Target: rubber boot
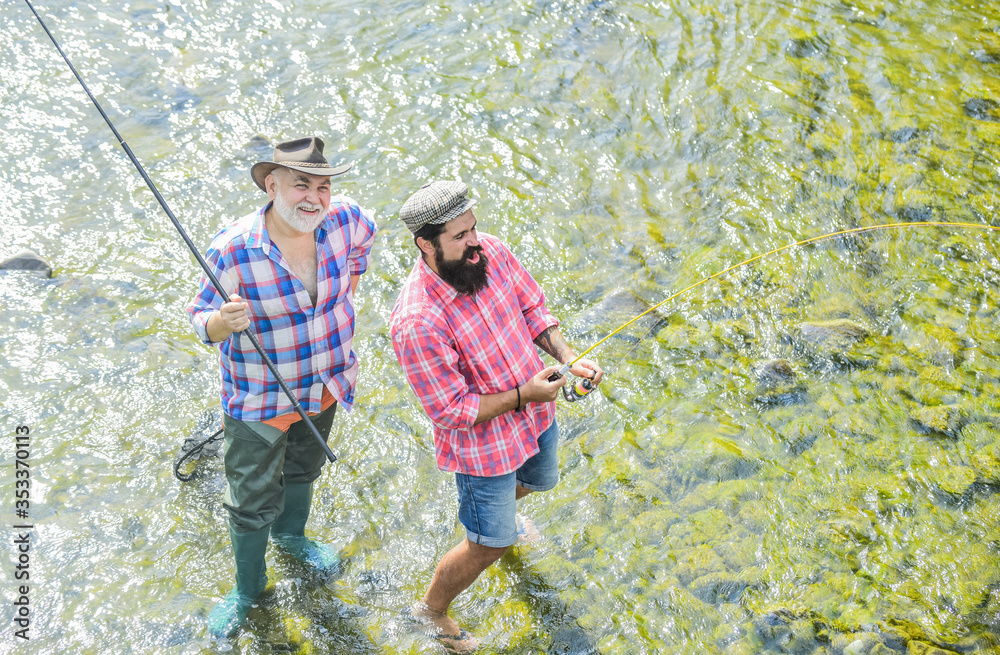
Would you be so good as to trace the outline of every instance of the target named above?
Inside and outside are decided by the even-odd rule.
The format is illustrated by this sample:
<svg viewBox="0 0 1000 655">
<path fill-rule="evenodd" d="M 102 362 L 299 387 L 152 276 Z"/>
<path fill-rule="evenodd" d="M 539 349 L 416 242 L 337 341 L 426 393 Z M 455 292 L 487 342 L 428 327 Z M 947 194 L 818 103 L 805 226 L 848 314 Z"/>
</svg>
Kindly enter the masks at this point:
<svg viewBox="0 0 1000 655">
<path fill-rule="evenodd" d="M 265 556 L 270 526 L 248 533 L 237 533 L 230 525 L 230 534 L 235 559 L 236 577 L 236 585 L 211 611 L 208 618 L 208 630 L 211 637 L 218 638 L 228 637 L 235 633 L 245 620 L 254 603 L 265 589 L 267 582 Z"/>
<path fill-rule="evenodd" d="M 271 533 L 275 544 L 300 561 L 315 568 L 324 573 L 334 572 L 340 562 L 340 557 L 336 550 L 331 546 L 305 538 L 304 529 L 309 516 L 312 497 L 312 483 L 305 484 L 286 484 L 284 506 L 283 512 L 271 526 Z"/>
</svg>

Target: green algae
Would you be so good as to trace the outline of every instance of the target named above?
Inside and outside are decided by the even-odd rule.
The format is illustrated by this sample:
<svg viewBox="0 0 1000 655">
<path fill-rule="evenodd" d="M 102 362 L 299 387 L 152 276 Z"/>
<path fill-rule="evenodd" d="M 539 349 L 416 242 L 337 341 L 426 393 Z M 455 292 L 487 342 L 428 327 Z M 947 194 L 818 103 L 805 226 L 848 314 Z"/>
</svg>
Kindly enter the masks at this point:
<svg viewBox="0 0 1000 655">
<path fill-rule="evenodd" d="M 158 80 L 199 88 L 204 110 L 172 113 L 173 141 L 142 124 L 135 145 L 166 153 L 155 161 L 201 244 L 247 199 L 246 157 L 218 158 L 257 133 L 327 132 L 361 163 L 345 189 L 380 210 L 380 242 L 358 298 L 360 381 L 357 411 L 338 422 L 341 461 L 328 476 L 312 528 L 346 535 L 344 580 L 317 592 L 279 562 L 280 598 L 254 612 L 241 652 L 438 652 L 438 645 L 399 626 L 397 613 L 421 594 L 439 557 L 458 540 L 450 480 L 434 471 L 430 428 L 400 376 L 387 335 L 386 317 L 412 258 L 410 235 L 391 217 L 402 195 L 438 173 L 471 181 L 485 228 L 504 237 L 540 280 L 578 350 L 637 310 L 744 259 L 819 233 L 899 221 L 996 221 L 1000 129 L 996 111 L 1000 16 L 990 4 L 851 2 L 718 4 L 584 3 L 355 7 L 350 21 L 316 5 L 326 24 L 281 31 L 288 40 L 331 29 L 344 48 L 294 42 L 288 72 L 258 55 L 268 36 L 251 28 L 248 51 L 242 12 L 173 2 L 144 37 L 176 50 L 146 96 L 130 86 L 114 102 L 158 106 L 175 91 Z M 563 433 L 562 482 L 526 504 L 546 535 L 537 546 L 520 546 L 459 600 L 454 613 L 487 642 L 484 652 L 901 654 L 998 652 L 997 494 L 1000 483 L 1000 348 L 997 237 L 993 232 L 923 228 L 875 232 L 787 251 L 703 286 L 595 354 L 610 373 L 598 395 L 558 410 Z M 41 456 L 47 616 L 40 616 L 38 648 L 53 652 L 172 652 L 113 610 L 106 589 L 125 589 L 135 607 L 197 632 L 204 599 L 226 590 L 230 574 L 212 489 L 177 488 L 164 469 L 179 429 L 217 395 L 217 373 L 180 318 L 198 273 L 169 244 L 175 237 L 152 226 L 117 160 L 105 161 L 75 141 L 59 143 L 75 155 L 72 169 L 26 162 L 30 178 L 4 178 L 13 213 L 4 234 L 63 253 L 58 275 L 95 277 L 94 282 L 62 282 L 47 295 L 10 292 L 3 387 L 11 407 L 58 407 L 38 429 L 55 436 Z M 82 51 L 128 40 L 73 13 Z M 4 73 L 31 70 L 25 89 L 66 80 L 23 53 Z M 170 531 L 122 524 L 120 510 L 172 516 Z M 134 220 L 93 229 L 93 218 L 59 219 L 63 205 Z M 205 47 L 205 24 L 239 26 L 219 54 Z M 777 358 L 786 361 L 795 379 L 761 381 L 754 367 Z M 2 128 L 12 144 L 35 143 L 37 127 L 10 134 L 22 118 L 14 110 Z M 819 340 L 803 338 L 802 325 L 863 328 Z M 260 21 L 276 34 L 292 13 L 261 5 Z M 78 111 L 59 92 L 48 104 L 72 110 L 50 117 L 62 133 Z M 50 183 L 59 208 L 35 197 L 36 177 Z M 183 180 L 222 179 L 217 195 Z M 15 215 L 22 206 L 47 219 L 41 227 Z M 588 638 L 562 639 L 568 623 Z M 65 245 L 65 234 L 79 235 L 83 249 Z"/>
</svg>

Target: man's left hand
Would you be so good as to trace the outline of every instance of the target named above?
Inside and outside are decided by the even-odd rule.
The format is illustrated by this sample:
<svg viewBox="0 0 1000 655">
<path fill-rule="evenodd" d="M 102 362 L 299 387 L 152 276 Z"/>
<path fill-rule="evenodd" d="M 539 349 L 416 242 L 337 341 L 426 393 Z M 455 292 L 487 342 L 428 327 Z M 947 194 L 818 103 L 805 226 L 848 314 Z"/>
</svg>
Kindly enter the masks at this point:
<svg viewBox="0 0 1000 655">
<path fill-rule="evenodd" d="M 603 378 L 604 373 L 603 370 L 595 361 L 587 359 L 580 359 L 570 368 L 570 372 L 575 376 L 590 379 L 595 386 L 599 384 Z"/>
</svg>

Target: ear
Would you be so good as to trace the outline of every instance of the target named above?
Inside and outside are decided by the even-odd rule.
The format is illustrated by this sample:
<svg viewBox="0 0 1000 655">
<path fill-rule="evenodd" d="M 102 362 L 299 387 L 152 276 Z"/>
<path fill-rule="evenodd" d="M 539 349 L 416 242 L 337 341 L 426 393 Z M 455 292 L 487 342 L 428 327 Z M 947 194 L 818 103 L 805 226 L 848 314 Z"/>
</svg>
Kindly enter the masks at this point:
<svg viewBox="0 0 1000 655">
<path fill-rule="evenodd" d="M 277 194 L 277 181 L 274 174 L 277 169 L 273 169 L 272 172 L 267 175 L 264 181 L 265 190 L 271 200 L 274 200 Z"/>
<path fill-rule="evenodd" d="M 421 237 L 417 237 L 416 242 L 417 246 L 422 252 L 425 256 L 429 256 L 433 258 L 435 253 L 435 249 L 434 244 L 430 241 Z"/>
</svg>

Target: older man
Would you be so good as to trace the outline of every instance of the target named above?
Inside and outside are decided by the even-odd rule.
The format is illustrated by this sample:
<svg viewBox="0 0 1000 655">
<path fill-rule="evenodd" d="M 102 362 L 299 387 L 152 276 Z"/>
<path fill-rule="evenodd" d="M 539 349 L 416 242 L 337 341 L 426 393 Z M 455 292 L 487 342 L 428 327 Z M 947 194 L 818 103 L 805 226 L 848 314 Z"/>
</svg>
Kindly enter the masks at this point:
<svg viewBox="0 0 1000 655">
<path fill-rule="evenodd" d="M 305 537 L 304 530 L 310 511 L 313 484 L 326 460 L 322 446 L 303 422 L 242 331 L 250 327 L 324 440 L 328 437 L 338 403 L 351 410 L 359 364 L 351 347 L 355 325 L 354 294 L 360 275 L 365 272 L 377 227 L 370 213 L 345 196 L 331 196 L 331 178 L 347 171 L 351 164 L 334 167 L 327 163 L 320 138 L 309 137 L 277 144 L 271 161 L 258 162 L 250 169 L 253 180 L 268 196 L 271 202 L 218 233 L 205 257 L 229 297 L 223 299 L 205 276 L 188 310 L 195 332 L 206 343 L 220 348 L 225 438 L 226 489 L 223 504 L 229 515 L 229 530 L 235 559 L 236 585 L 212 610 L 207 623 L 212 637 L 230 636 L 238 629 L 267 583 L 265 553 L 269 537 L 292 556 L 319 569 L 330 570 L 339 560 L 335 549 Z"/>
<path fill-rule="evenodd" d="M 393 345 L 407 379 L 434 426 L 434 439 L 438 468 L 455 474 L 459 501 L 459 518 L 466 530 L 466 539 L 444 555 L 421 602 L 411 610 L 418 618 L 433 623 L 440 638 L 453 650 L 468 651 L 478 642 L 446 614 L 452 601 L 517 540 L 520 531 L 515 502 L 529 493 L 551 489 L 558 481 L 558 433 L 553 402 L 566 379 L 549 379 L 560 367 L 543 365 L 535 345 L 563 364 L 577 357 L 561 335 L 538 285 L 502 241 L 479 231 L 467 185 L 458 181 L 439 181 L 425 185 L 404 203 L 399 215 L 413 235 L 420 253 L 389 318 Z M 599 383 L 604 372 L 594 361 L 580 359 L 570 371 Z"/>
</svg>

